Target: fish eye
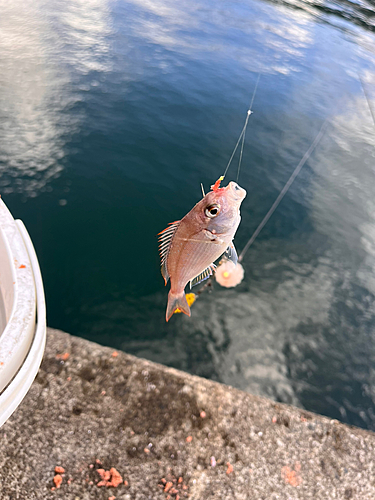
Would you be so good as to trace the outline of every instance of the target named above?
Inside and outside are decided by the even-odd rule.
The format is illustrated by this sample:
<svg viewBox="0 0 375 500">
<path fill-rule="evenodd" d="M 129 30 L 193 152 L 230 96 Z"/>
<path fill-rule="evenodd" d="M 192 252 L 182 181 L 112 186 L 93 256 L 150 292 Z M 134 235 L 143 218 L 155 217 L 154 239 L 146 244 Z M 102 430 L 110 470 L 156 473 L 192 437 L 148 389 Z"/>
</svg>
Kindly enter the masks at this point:
<svg viewBox="0 0 375 500">
<path fill-rule="evenodd" d="M 205 210 L 205 215 L 210 218 L 214 218 L 215 217 L 219 214 L 220 210 L 220 206 L 215 204 L 211 205 L 209 205 Z"/>
</svg>

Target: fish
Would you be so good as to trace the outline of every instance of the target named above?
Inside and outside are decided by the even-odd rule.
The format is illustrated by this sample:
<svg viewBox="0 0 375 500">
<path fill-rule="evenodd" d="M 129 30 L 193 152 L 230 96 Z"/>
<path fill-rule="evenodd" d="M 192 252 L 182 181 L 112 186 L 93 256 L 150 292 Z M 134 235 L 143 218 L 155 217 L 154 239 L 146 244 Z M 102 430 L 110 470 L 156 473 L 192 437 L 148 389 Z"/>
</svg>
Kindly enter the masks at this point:
<svg viewBox="0 0 375 500">
<path fill-rule="evenodd" d="M 237 262 L 237 254 L 233 243 L 233 239 L 241 220 L 240 211 L 241 204 L 247 193 L 236 182 L 232 181 L 225 187 L 219 187 L 224 177 L 220 177 L 205 196 L 180 220 L 170 223 L 168 227 L 159 233 L 159 248 L 161 260 L 161 272 L 167 286 L 169 279 L 171 284 L 166 312 L 167 323 L 177 309 L 190 317 L 191 312 L 185 296 L 185 287 L 190 281 L 190 288 L 210 277 L 215 271 L 215 262 L 224 252 L 227 259 Z"/>
</svg>

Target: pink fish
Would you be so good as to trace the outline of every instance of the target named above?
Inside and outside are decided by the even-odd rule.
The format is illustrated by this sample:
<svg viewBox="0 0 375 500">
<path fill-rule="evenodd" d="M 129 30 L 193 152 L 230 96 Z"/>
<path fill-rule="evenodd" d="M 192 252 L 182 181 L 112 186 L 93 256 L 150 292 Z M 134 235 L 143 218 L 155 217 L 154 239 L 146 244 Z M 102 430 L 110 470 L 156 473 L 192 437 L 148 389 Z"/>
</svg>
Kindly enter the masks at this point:
<svg viewBox="0 0 375 500">
<path fill-rule="evenodd" d="M 167 285 L 169 278 L 171 282 L 166 313 L 166 322 L 178 308 L 187 315 L 191 315 L 190 309 L 186 299 L 184 289 L 189 281 L 191 287 L 206 279 L 213 274 L 215 267 L 214 263 L 226 250 L 228 258 L 237 263 L 237 255 L 232 241 L 241 219 L 240 212 L 240 206 L 247 192 L 234 182 L 230 182 L 225 188 L 220 188 L 221 177 L 215 184 L 210 192 L 205 195 L 182 220 L 173 222 L 163 231 L 159 235 L 161 262 L 161 272 Z"/>
</svg>

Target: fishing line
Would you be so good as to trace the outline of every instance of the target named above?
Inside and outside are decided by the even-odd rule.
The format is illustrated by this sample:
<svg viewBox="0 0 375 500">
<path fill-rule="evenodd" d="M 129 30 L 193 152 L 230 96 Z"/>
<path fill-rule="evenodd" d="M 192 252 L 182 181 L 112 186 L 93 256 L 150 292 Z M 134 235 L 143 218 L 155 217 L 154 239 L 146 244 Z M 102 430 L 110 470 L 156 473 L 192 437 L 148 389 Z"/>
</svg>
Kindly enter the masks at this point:
<svg viewBox="0 0 375 500">
<path fill-rule="evenodd" d="M 249 109 L 248 111 L 244 129 L 242 137 L 241 149 L 240 154 L 238 167 L 237 172 L 236 182 L 238 183 L 238 181 L 240 169 L 242 158 L 244 145 L 246 129 L 248 121 L 249 118 L 252 113 L 253 112 Z"/>
<path fill-rule="evenodd" d="M 328 117 L 321 127 L 319 132 L 311 145 L 291 175 L 284 187 L 271 207 L 243 249 L 238 258 L 238 262 L 241 262 L 245 254 L 257 237 L 276 209 L 287 192 L 295 179 L 306 162 L 317 145 L 320 141 L 328 124 Z"/>
<path fill-rule="evenodd" d="M 223 180 L 226 175 L 233 158 L 240 142 L 242 138 L 242 142 L 241 151 L 237 175 L 237 181 L 238 179 L 239 173 L 242 157 L 243 147 L 245 135 L 246 130 L 249 119 L 249 118 L 253 112 L 251 109 L 253 104 L 258 85 L 260 77 L 261 74 L 259 72 L 256 84 L 254 90 L 252 98 L 247 114 L 244 126 L 241 132 L 237 142 L 230 158 L 223 175 L 223 177 L 222 175 Z"/>
<path fill-rule="evenodd" d="M 359 74 L 358 77 L 360 81 L 362 88 L 364 94 L 370 111 L 373 120 L 374 126 L 375 124 L 375 115 L 371 105 L 370 104 L 370 100 L 366 91 L 365 86 Z"/>
</svg>

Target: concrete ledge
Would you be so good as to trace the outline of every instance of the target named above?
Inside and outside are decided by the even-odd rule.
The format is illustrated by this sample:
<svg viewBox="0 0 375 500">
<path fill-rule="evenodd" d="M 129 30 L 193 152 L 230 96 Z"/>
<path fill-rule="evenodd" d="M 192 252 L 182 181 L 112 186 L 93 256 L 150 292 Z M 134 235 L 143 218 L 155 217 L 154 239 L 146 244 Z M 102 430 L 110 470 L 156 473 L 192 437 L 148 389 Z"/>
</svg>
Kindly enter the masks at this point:
<svg viewBox="0 0 375 500">
<path fill-rule="evenodd" d="M 279 404 L 203 379 L 122 353 L 113 356 L 113 350 L 49 328 L 45 357 L 37 378 L 24 402 L 0 431 L 0 500 L 21 500 L 47 499 L 86 500 L 115 498 L 119 500 L 167 500 L 179 499 L 210 500 L 342 499 L 375 500 L 375 435 L 299 409 Z M 96 469 L 109 470 L 114 467 L 126 482 L 116 487 L 97 486 L 100 476 Z M 65 470 L 60 488 L 52 490 L 55 466 L 62 466 Z"/>
</svg>

